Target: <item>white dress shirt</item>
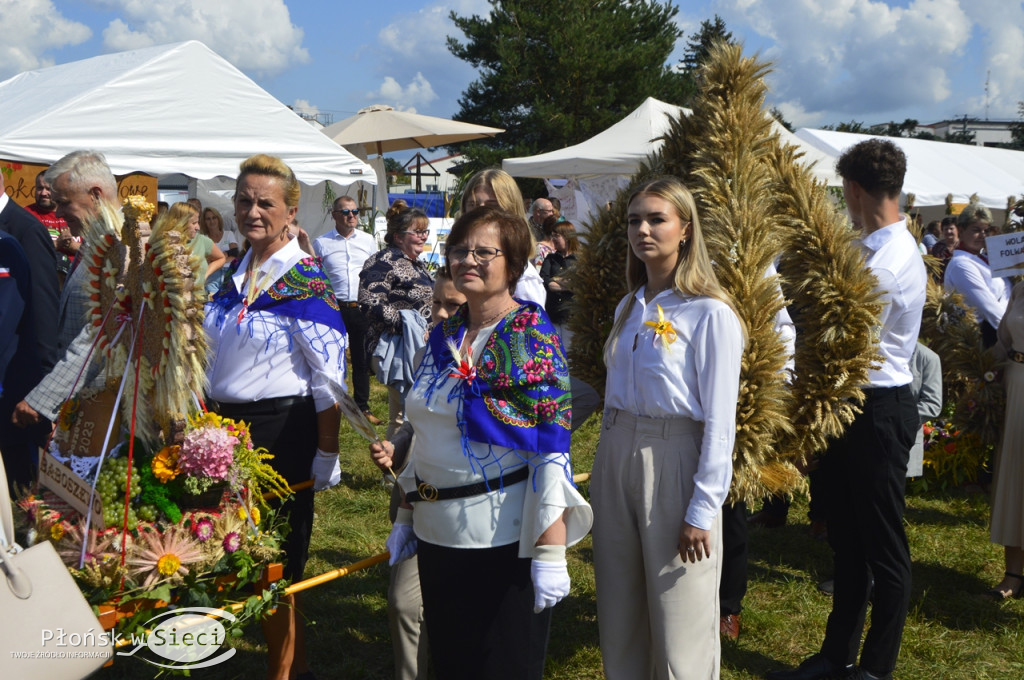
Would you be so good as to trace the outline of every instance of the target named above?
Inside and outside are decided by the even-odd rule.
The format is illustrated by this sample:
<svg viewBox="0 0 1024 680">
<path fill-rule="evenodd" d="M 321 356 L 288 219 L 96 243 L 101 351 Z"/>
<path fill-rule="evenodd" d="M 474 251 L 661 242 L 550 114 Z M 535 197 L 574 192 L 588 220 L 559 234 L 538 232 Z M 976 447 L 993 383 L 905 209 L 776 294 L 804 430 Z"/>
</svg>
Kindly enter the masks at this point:
<svg viewBox="0 0 1024 680">
<path fill-rule="evenodd" d="M 720 301 L 700 296 L 682 296 L 673 291 L 663 291 L 649 304 L 644 302 L 645 286 L 636 292 L 633 306 L 607 362 L 606 405 L 639 416 L 655 418 L 685 417 L 705 423 L 693 495 L 685 516 L 687 523 L 708 530 L 726 498 L 731 480 L 740 370 L 744 342 L 740 323 L 732 309 Z M 646 322 L 658 322 L 658 305 L 678 336 L 676 341 L 668 345 Z M 616 308 L 616 318 L 623 312 L 628 296 Z"/>
<path fill-rule="evenodd" d="M 979 321 L 987 321 L 994 329 L 998 327 L 1010 299 L 1011 285 L 1007 278 L 993 277 L 989 265 L 977 255 L 957 249 L 947 265 L 944 277 L 944 289 L 948 292 L 956 292 L 962 294 L 967 305 L 974 310 Z"/>
<path fill-rule="evenodd" d="M 242 403 L 272 398 L 313 395 L 318 413 L 334 404 L 335 400 L 328 383 L 328 377 L 344 387 L 346 336 L 325 325 L 263 311 L 247 310 L 239 323 L 238 317 L 244 306 L 239 302 L 222 316 L 212 303 L 207 304 L 204 325 L 208 338 L 210 360 L 207 371 L 212 399 L 225 403 Z M 268 275 L 268 281 L 277 281 L 307 254 L 301 250 L 296 239 L 292 239 L 259 267 L 259 276 Z M 229 284 L 245 295 L 245 276 L 252 253 L 251 248 L 243 258 Z"/>
<path fill-rule="evenodd" d="M 860 243 L 868 267 L 878 281 L 876 290 L 880 291 L 883 306 L 880 316 L 880 325 L 872 330 L 879 342 L 879 350 L 883 358 L 882 366 L 868 371 L 868 387 L 894 387 L 911 384 L 913 378 L 910 363 L 917 343 L 926 293 L 927 273 L 915 239 L 908 231 L 905 219 L 881 228 L 861 238 Z"/>
<path fill-rule="evenodd" d="M 568 451 L 529 455 L 552 459 L 551 463 L 537 465 L 526 481 L 507 486 L 500 492 L 434 502 L 422 501 L 413 504 L 413 527 L 418 538 L 437 545 L 461 548 L 489 548 L 520 542 L 519 557 L 532 558 L 537 538 L 566 511 L 567 546 L 575 544 L 589 532 L 593 518 L 592 509 L 568 480 L 562 464 L 568 462 Z M 453 388 L 461 390 L 458 379 L 450 377 L 434 390 L 429 400 L 426 396 L 430 379 L 417 380 L 406 399 L 406 417 L 415 429 L 416 437 L 409 461 L 399 480 L 406 492 L 416 488 L 415 476 L 439 488 L 449 488 L 497 478 L 527 464 L 509 449 L 498 447 L 489 452 L 487 443 L 469 442 L 472 452 L 487 468 L 482 473 L 479 465 L 472 465 L 463 450 L 456 414 L 461 398 L 448 399 Z M 471 355 L 478 358 L 497 323 L 479 330 Z M 431 365 L 429 356 L 418 372 L 429 375 L 445 369 Z M 502 466 L 493 463 L 503 455 Z"/>
<path fill-rule="evenodd" d="M 324 268 L 331 282 L 336 299 L 340 302 L 354 302 L 358 300 L 359 282 L 359 274 L 368 257 L 379 250 L 373 236 L 355 227 L 349 237 L 342 236 L 335 228 L 315 240 L 313 246 L 315 253 L 322 259 Z"/>
</svg>

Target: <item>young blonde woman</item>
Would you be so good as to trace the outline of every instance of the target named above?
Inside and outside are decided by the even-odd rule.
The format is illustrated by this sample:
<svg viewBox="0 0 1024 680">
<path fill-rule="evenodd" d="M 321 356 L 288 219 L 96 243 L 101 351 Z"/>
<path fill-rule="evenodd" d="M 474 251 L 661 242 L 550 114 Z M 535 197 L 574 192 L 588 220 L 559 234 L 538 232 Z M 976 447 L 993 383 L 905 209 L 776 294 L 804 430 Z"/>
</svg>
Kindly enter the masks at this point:
<svg viewBox="0 0 1024 680">
<path fill-rule="evenodd" d="M 692 195 L 676 178 L 659 178 L 637 187 L 628 200 L 627 296 L 619 303 L 605 350 L 607 377 L 603 431 L 594 464 L 590 490 L 595 517 L 593 532 L 599 630 L 605 675 L 609 679 L 718 679 L 720 662 L 718 589 L 721 572 L 721 510 L 731 479 L 736 407 L 744 331 L 729 298 L 717 281 L 705 247 Z"/>
</svg>

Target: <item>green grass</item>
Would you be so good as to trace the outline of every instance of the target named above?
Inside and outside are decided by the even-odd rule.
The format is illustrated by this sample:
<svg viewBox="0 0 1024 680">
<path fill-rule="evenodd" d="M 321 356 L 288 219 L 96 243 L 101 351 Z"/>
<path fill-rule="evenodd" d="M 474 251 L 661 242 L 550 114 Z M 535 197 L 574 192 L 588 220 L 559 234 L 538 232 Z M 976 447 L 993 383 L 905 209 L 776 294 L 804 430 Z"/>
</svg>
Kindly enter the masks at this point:
<svg viewBox="0 0 1024 680">
<path fill-rule="evenodd" d="M 1024 677 L 1023 599 L 1000 605 L 982 598 L 982 593 L 1001 579 L 1002 550 L 988 542 L 988 499 L 982 495 L 956 490 L 908 497 L 906 522 L 913 560 L 913 595 L 896 676 L 901 680 L 1019 680 Z M 745 600 L 740 641 L 723 644 L 722 679 L 731 680 L 758 678 L 766 671 L 797 662 L 818 649 L 832 601 L 817 591 L 816 584 L 831 574 L 831 554 L 828 546 L 807 537 L 806 502 L 799 498 L 793 505 L 786 528 L 750 531 L 749 591 Z M 307 591 L 302 602 L 309 622 L 308 643 L 311 666 L 321 679 L 382 679 L 394 677 L 386 612 L 387 566 L 376 566 Z M 350 474 L 340 486 L 317 495 L 317 517 L 307 576 L 318 574 L 381 552 L 390 528 L 387 516 L 389 493 L 383 488 L 379 471 L 369 460 L 366 442 L 346 428 L 341 435 L 342 467 Z M 589 537 L 568 552 L 573 593 L 555 608 L 546 677 L 559 680 L 603 678 L 598 641 L 591 544 Z M 192 672 L 192 677 L 206 679 L 260 678 L 265 676 L 265 645 L 257 626 L 236 642 L 237 655 L 225 664 Z M 601 429 L 597 415 L 574 435 L 572 453 L 577 473 L 590 470 Z M 121 659 L 97 675 L 101 679 L 152 677 L 157 669 L 137 659 Z M 374 384 L 371 404 L 375 413 L 384 418 L 387 410 L 385 390 Z"/>
</svg>

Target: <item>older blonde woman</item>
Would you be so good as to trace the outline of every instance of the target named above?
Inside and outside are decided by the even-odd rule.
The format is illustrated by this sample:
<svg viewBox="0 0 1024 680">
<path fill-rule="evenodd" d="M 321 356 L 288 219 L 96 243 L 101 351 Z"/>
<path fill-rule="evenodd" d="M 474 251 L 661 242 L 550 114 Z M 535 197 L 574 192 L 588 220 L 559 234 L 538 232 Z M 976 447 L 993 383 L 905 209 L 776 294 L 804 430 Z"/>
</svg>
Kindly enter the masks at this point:
<svg viewBox="0 0 1024 680">
<path fill-rule="evenodd" d="M 302 580 L 312 532 L 314 492 L 339 483 L 338 444 L 340 413 L 329 382 L 345 385 L 346 334 L 330 284 L 317 259 L 308 256 L 288 234 L 288 226 L 297 210 L 301 186 L 292 171 L 280 158 L 260 154 L 244 161 L 236 184 L 235 215 L 240 231 L 251 245 L 245 255 L 227 268 L 223 286 L 207 305 L 204 325 L 209 341 L 209 393 L 213 407 L 220 415 L 249 422 L 254 446 L 267 448 L 274 456 L 270 463 L 291 485 L 314 477 L 314 488 L 297 492 L 279 510 L 288 517 L 289 531 L 285 544 L 285 577 L 293 582 Z M 269 677 L 273 680 L 288 680 L 309 672 L 306 660 L 302 617 L 298 610 L 298 596 L 284 596 L 277 612 L 263 623 L 269 651 Z"/>
<path fill-rule="evenodd" d="M 1011 285 L 1007 278 L 993 277 L 985 250 L 985 239 L 990 230 L 992 218 L 991 212 L 983 205 L 972 203 L 961 212 L 957 219 L 959 243 L 945 269 L 944 286 L 947 291 L 961 293 L 967 305 L 975 311 L 980 326 L 984 347 L 992 347 L 996 342 L 996 331 L 1009 302 Z"/>
</svg>

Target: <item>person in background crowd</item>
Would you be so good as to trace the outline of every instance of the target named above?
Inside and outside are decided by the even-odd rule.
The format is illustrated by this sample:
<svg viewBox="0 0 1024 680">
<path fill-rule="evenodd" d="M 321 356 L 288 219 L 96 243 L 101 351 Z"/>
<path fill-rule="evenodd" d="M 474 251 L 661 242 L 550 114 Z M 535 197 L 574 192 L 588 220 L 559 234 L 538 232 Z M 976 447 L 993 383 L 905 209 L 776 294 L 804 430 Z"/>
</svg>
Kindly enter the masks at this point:
<svg viewBox="0 0 1024 680">
<path fill-rule="evenodd" d="M 542 229 L 543 238 L 536 243 L 535 256 L 531 259 L 531 263 L 539 270 L 540 270 L 546 257 L 556 250 L 552 241 L 554 227 L 558 223 L 558 219 L 553 215 L 545 219 Z"/>
<path fill-rule="evenodd" d="M 369 323 L 365 336 L 366 356 L 372 356 L 383 333 L 402 334 L 401 310 L 412 310 L 424 317 L 429 313 L 433 282 L 425 263 L 419 259 L 429 232 L 429 219 L 423 211 L 409 206 L 403 199 L 397 199 L 387 211 L 387 230 L 384 238 L 386 247 L 367 258 L 359 275 L 358 299 L 361 311 L 368 319 Z M 397 389 L 389 387 L 389 415 L 386 438 L 399 428 L 404 420 L 404 398 Z"/>
<path fill-rule="evenodd" d="M 56 355 L 59 359 L 50 372 L 16 405 L 12 418 L 16 425 L 27 427 L 37 424 L 42 418 L 55 423 L 60 406 L 71 396 L 73 387 L 99 387 L 103 380 L 98 361 L 86 367 L 94 341 L 86 328 L 89 305 L 89 292 L 85 289 L 86 269 L 73 264 L 60 296 L 56 318 L 58 326 L 52 337 L 56 337 Z M 102 154 L 94 151 L 81 150 L 73 152 L 60 159 L 46 171 L 45 178 L 52 186 L 58 216 L 63 217 L 73 235 L 81 236 L 85 221 L 97 217 L 102 204 L 114 212 L 120 209 L 116 182 Z"/>
<path fill-rule="evenodd" d="M 242 162 L 236 186 L 235 215 L 243 236 L 251 243 L 248 252 L 229 267 L 221 290 L 207 303 L 204 324 L 209 343 L 209 397 L 214 411 L 225 417 L 248 422 L 254 447 L 264 447 L 273 454 L 270 464 L 292 485 L 314 477 L 313 489 L 299 490 L 279 508 L 290 529 L 284 544 L 285 558 L 284 577 L 293 583 L 303 579 L 314 518 L 313 492 L 339 484 L 341 474 L 338 460 L 340 413 L 330 382 L 345 388 L 345 329 L 328 280 L 316 258 L 308 257 L 288 234 L 288 226 L 297 209 L 301 188 L 293 172 L 280 158 L 258 154 Z M 306 658 L 303 620 L 297 595 L 284 595 L 276 612 L 262 623 L 268 644 L 269 678 L 276 680 L 311 677 Z"/>
<path fill-rule="evenodd" d="M 662 677 L 716 680 L 720 675 L 719 594 L 722 560 L 721 510 L 730 486 L 741 358 L 745 341 L 743 326 L 727 293 L 719 285 L 706 250 L 693 196 L 678 179 L 664 176 L 636 187 L 628 201 L 627 295 L 619 303 L 605 348 L 607 371 L 604 428 L 594 462 L 590 489 L 594 510 L 594 559 L 600 640 L 605 673 L 609 680 Z"/>
<path fill-rule="evenodd" d="M 195 197 L 186 200 L 186 202 L 193 206 L 197 212 L 200 216 L 203 212 L 203 209 L 201 200 Z"/>
<path fill-rule="evenodd" d="M 951 215 L 943 218 L 940 225 L 940 234 L 941 238 L 934 244 L 930 252 L 931 255 L 944 261 L 948 261 L 959 244 L 959 236 L 957 226 L 957 217 Z"/>
<path fill-rule="evenodd" d="M 370 387 L 369 378 L 370 373 L 369 358 L 366 347 L 366 337 L 368 330 L 368 319 L 359 308 L 359 277 L 366 260 L 378 250 L 373 236 L 359 228 L 360 209 L 354 198 L 342 195 L 334 201 L 332 213 L 336 227 L 315 240 L 313 246 L 316 255 L 320 257 L 331 282 L 349 338 L 349 349 L 352 365 L 353 399 L 372 425 L 379 425 L 384 422 L 372 413 L 369 406 Z"/>
<path fill-rule="evenodd" d="M 568 354 L 573 335 L 568 326 L 573 298 L 571 277 L 576 265 L 576 252 L 580 249 L 574 225 L 567 221 L 555 222 L 550 217 L 545 224 L 546 229 L 550 224 L 553 250 L 545 259 L 541 269 L 541 276 L 546 287 L 547 297 L 545 309 L 559 333 L 563 344 L 563 351 Z"/>
<path fill-rule="evenodd" d="M 1000 601 L 1024 595 L 1024 428 L 1020 417 L 1024 410 L 1024 283 L 1017 283 L 1013 289 L 1005 312 L 997 329 L 998 351 L 1007 357 L 1003 379 L 1006 395 L 1005 415 L 1000 445 L 996 454 L 992 488 L 990 542 L 1004 546 L 1004 577 L 988 594 L 990 598 Z"/>
<path fill-rule="evenodd" d="M 435 672 L 438 678 L 542 679 L 552 607 L 568 594 L 570 584 L 564 550 L 584 537 L 591 524 L 591 508 L 573 487 L 569 452 L 570 419 L 568 371 L 553 328 L 538 304 L 514 300 L 511 295 L 532 250 L 526 221 L 497 208 L 481 207 L 459 215 L 448 238 L 447 267 L 457 288 L 468 300 L 450 319 L 434 327 L 407 403 L 409 418 L 418 436 L 415 451 L 400 479 L 405 499 L 388 542 L 393 562 L 418 554 L 424 615 Z M 379 465 L 392 466 L 386 449 L 374 454 Z M 524 336 L 531 338 L 521 351 L 513 338 Z M 534 372 L 543 363 L 542 376 Z"/>
<path fill-rule="evenodd" d="M 974 311 L 979 323 L 984 347 L 988 348 L 996 344 L 996 331 L 1009 301 L 1011 285 L 1007 279 L 992 276 L 985 250 L 985 239 L 992 221 L 991 212 L 984 206 L 972 202 L 957 217 L 957 226 L 960 242 L 945 269 L 944 287 L 947 292 L 956 292 L 962 294 L 966 305 Z"/>
<path fill-rule="evenodd" d="M 538 241 L 544 238 L 543 226 L 546 219 L 554 214 L 554 209 L 551 201 L 547 198 L 538 198 L 532 203 L 531 208 L 530 224 L 534 240 Z"/>
<path fill-rule="evenodd" d="M 478 172 L 470 178 L 464 189 L 461 202 L 461 212 L 467 212 L 479 206 L 499 207 L 503 210 L 526 220 L 526 213 L 518 208 L 523 202 L 520 191 L 512 176 L 499 168 L 490 168 Z M 516 299 L 533 301 L 542 306 L 546 303 L 546 294 L 543 282 L 536 267 L 529 262 L 513 294 Z M 536 245 L 531 231 L 532 252 L 536 252 Z"/>
<path fill-rule="evenodd" d="M 196 273 L 196 285 L 201 289 L 206 290 L 207 277 L 212 274 L 216 275 L 226 263 L 227 259 L 225 255 L 213 241 L 210 237 L 200 232 L 200 225 L 199 214 L 190 203 L 179 202 L 174 204 L 167 213 L 159 218 L 170 222 L 169 228 L 184 234 L 188 240 L 192 251 L 199 260 L 199 267 Z"/>
<path fill-rule="evenodd" d="M 548 199 L 551 202 L 553 211 L 552 216 L 558 221 L 565 221 L 561 211 L 561 203 L 559 198 L 553 196 L 549 196 Z"/>
<path fill-rule="evenodd" d="M 52 186 L 45 180 L 45 170 L 38 173 L 35 179 L 34 192 L 35 202 L 24 207 L 46 227 L 58 256 L 57 268 L 62 277 L 67 275 L 71 262 L 81 245 L 81 237 L 74 236 L 68 229 L 66 221 L 56 214 L 56 205 L 52 195 Z"/>
<path fill-rule="evenodd" d="M 932 249 L 939 240 L 941 235 L 940 230 L 941 221 L 937 220 L 930 221 L 923 232 L 921 241 L 926 249 L 926 253 L 930 253 Z"/>
<path fill-rule="evenodd" d="M 154 217 L 154 220 L 163 214 L 168 210 L 170 206 L 168 202 L 164 201 L 158 201 L 157 206 L 156 213 Z"/>
<path fill-rule="evenodd" d="M 911 594 L 911 559 L 903 521 L 908 456 L 921 423 L 911 385 L 913 377 L 910 365 L 921 323 L 927 278 L 923 260 L 898 208 L 906 167 L 906 156 L 889 140 L 873 139 L 854 145 L 840 156 L 836 168 L 843 181 L 844 195 L 854 228 L 860 232 L 860 246 L 866 257 L 866 265 L 878 281 L 877 288 L 883 305 L 878 333 L 882 364 L 868 372 L 863 408 L 839 438 L 832 440 L 819 466 L 826 504 L 828 539 L 834 553 L 834 598 L 820 650 L 795 668 L 767 673 L 768 680 L 820 680 L 837 676 L 860 680 L 890 679 L 896 665 Z M 874 590 L 871 624 L 863 643 L 859 666 L 856 665 L 873 578 Z"/>
<path fill-rule="evenodd" d="M 217 209 L 212 207 L 208 207 L 203 210 L 200 226 L 201 233 L 209 237 L 228 258 L 236 258 L 239 254 L 240 237 L 236 232 L 225 228 L 225 222 L 223 217 Z"/>
</svg>

